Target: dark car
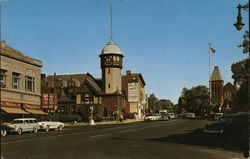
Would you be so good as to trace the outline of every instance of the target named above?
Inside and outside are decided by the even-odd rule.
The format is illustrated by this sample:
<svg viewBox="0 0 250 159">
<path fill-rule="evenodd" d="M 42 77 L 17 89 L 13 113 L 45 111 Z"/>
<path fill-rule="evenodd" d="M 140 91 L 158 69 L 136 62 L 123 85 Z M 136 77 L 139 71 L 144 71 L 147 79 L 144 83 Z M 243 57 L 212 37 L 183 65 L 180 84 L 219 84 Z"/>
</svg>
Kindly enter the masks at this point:
<svg viewBox="0 0 250 159">
<path fill-rule="evenodd" d="M 203 132 L 211 134 L 231 135 L 237 136 L 241 136 L 245 137 L 249 135 L 249 130 L 248 132 L 249 126 L 249 119 L 250 113 L 246 112 L 244 113 L 230 114 L 222 116 L 221 120 L 219 121 L 217 121 L 209 125 L 206 125 L 206 126 L 203 131 Z"/>
<path fill-rule="evenodd" d="M 1 125 L 1 136 L 5 136 L 10 133 L 14 131 L 15 129 L 11 127 L 10 127 L 7 125 Z"/>
</svg>

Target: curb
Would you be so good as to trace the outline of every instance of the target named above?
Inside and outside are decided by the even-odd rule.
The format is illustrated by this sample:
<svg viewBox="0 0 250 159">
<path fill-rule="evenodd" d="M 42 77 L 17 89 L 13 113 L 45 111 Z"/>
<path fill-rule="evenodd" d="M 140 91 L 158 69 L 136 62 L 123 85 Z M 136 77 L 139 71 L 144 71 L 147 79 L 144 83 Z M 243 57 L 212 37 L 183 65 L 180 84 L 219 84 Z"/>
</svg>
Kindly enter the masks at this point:
<svg viewBox="0 0 250 159">
<path fill-rule="evenodd" d="M 141 119 L 142 120 L 129 120 L 122 122 L 118 122 L 117 124 L 117 121 L 107 121 L 109 122 L 104 121 L 100 122 L 96 122 L 95 125 L 110 125 L 123 124 L 127 124 L 139 122 L 145 121 Z M 87 122 L 82 122 L 78 123 L 74 124 L 76 123 L 65 123 L 65 127 L 76 126 L 87 126 L 90 124 Z"/>
</svg>

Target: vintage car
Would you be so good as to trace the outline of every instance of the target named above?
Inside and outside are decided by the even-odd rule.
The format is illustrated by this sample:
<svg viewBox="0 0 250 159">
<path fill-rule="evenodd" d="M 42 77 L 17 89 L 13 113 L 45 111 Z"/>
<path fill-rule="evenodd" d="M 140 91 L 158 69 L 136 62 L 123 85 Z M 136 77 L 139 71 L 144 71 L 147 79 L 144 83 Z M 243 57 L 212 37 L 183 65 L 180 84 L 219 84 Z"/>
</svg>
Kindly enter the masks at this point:
<svg viewBox="0 0 250 159">
<path fill-rule="evenodd" d="M 9 132 L 14 132 L 18 134 L 22 134 L 22 132 L 32 132 L 37 133 L 38 129 L 40 129 L 40 125 L 38 124 L 36 119 L 34 118 L 17 118 L 19 119 L 14 119 L 11 123 L 11 124 L 6 125 L 11 128 Z"/>
<path fill-rule="evenodd" d="M 11 132 L 14 132 L 14 128 L 10 127 L 9 126 L 5 124 L 1 124 L 1 136 L 5 136 Z"/>
<path fill-rule="evenodd" d="M 154 114 L 150 115 L 144 118 L 146 119 L 143 120 L 148 121 L 158 121 L 162 119 L 162 115 L 158 114 Z"/>
<path fill-rule="evenodd" d="M 182 117 L 184 119 L 195 119 L 195 113 L 184 113 L 179 116 Z"/>
<path fill-rule="evenodd" d="M 37 123 L 40 125 L 40 129 L 45 130 L 47 132 L 52 129 L 56 130 L 54 129 L 56 129 L 60 131 L 64 128 L 64 123 L 57 121 L 42 121 Z"/>
<path fill-rule="evenodd" d="M 203 131 L 205 133 L 210 134 L 214 134 L 226 136 L 230 135 L 239 136 L 245 136 L 243 137 L 249 136 L 249 129 L 248 131 L 249 125 L 249 121 L 250 113 L 245 112 L 245 113 L 228 114 L 223 116 L 222 116 L 221 120 L 215 122 L 209 125 L 206 125 Z"/>
</svg>

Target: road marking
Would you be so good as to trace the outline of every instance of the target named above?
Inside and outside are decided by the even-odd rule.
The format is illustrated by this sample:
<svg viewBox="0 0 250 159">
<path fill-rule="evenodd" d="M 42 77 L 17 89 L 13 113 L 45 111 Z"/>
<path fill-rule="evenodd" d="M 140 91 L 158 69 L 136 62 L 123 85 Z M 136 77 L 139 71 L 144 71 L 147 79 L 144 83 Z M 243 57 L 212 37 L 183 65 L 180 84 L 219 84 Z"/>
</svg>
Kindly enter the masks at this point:
<svg viewBox="0 0 250 159">
<path fill-rule="evenodd" d="M 146 127 L 142 127 L 138 129 L 142 129 L 140 130 L 151 128 L 148 126 Z"/>
<path fill-rule="evenodd" d="M 119 131 L 122 133 L 134 131 L 134 129 L 130 129 L 128 130 Z"/>
<path fill-rule="evenodd" d="M 110 133 L 108 134 L 102 134 L 91 136 L 93 138 L 102 137 L 103 136 L 107 136 L 112 135 Z"/>
</svg>

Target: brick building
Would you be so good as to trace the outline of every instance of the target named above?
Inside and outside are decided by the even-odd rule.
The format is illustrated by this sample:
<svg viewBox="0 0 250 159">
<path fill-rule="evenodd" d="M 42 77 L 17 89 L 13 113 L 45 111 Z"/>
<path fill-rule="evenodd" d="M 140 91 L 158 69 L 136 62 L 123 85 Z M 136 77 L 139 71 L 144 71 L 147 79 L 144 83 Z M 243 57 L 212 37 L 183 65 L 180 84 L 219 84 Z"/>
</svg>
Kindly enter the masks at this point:
<svg viewBox="0 0 250 159">
<path fill-rule="evenodd" d="M 131 73 L 131 71 L 129 70 L 127 70 L 125 75 L 122 76 L 122 84 L 123 92 L 124 92 L 127 99 L 125 102 L 125 112 L 128 114 L 135 114 L 137 118 L 141 119 L 145 117 L 147 109 L 148 109 L 147 104 L 147 99 L 145 91 L 145 88 L 146 84 L 144 80 L 142 75 L 139 73 Z"/>
<path fill-rule="evenodd" d="M 211 90 L 212 94 L 211 101 L 212 106 L 215 108 L 215 111 L 218 111 L 219 109 L 224 112 L 229 112 L 232 107 L 233 103 L 232 101 L 235 94 L 237 90 L 236 84 L 234 84 L 234 85 L 229 82 L 225 85 L 224 86 L 224 81 L 221 74 L 218 66 L 215 66 L 211 76 Z"/>
</svg>

